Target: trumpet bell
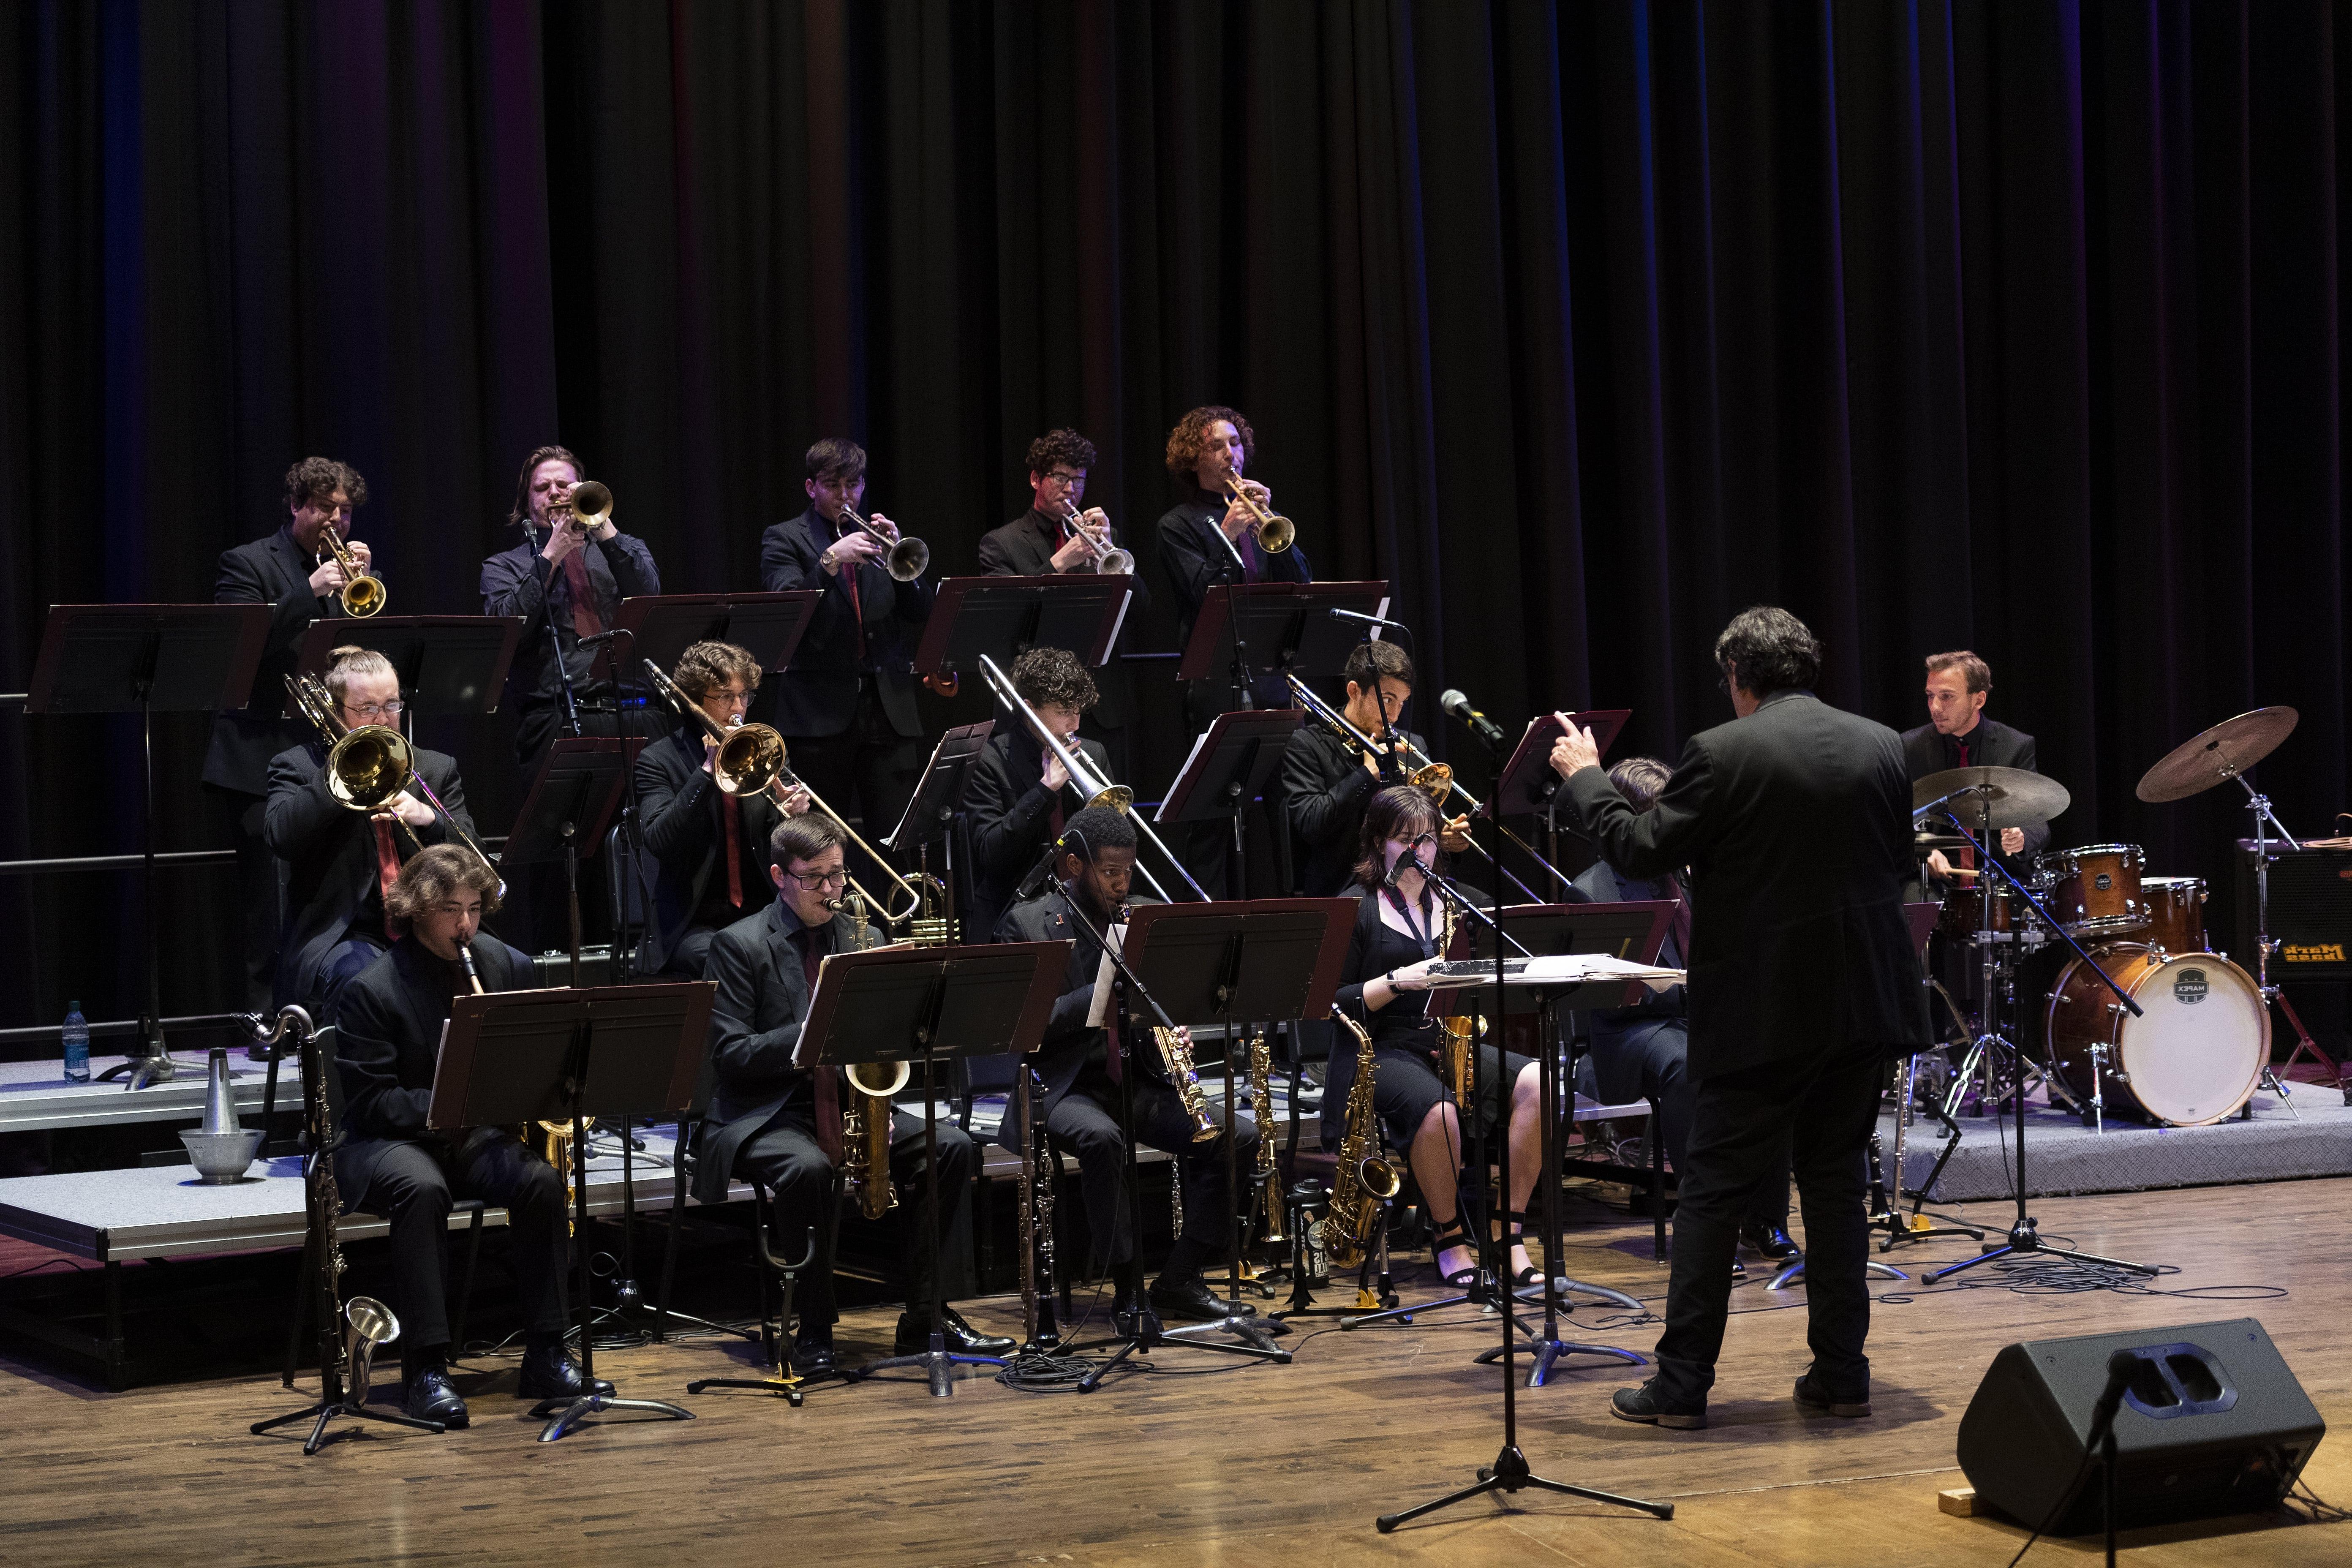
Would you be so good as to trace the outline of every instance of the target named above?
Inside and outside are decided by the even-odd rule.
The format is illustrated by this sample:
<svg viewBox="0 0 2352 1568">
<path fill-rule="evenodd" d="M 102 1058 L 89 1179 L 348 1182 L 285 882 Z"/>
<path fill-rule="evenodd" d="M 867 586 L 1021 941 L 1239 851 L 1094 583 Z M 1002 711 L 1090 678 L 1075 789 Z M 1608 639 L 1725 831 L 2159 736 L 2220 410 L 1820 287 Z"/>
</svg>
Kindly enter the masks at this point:
<svg viewBox="0 0 2352 1568">
<path fill-rule="evenodd" d="M 584 480 L 572 487 L 570 492 L 570 508 L 574 518 L 588 530 L 599 529 L 609 517 L 613 507 L 613 496 L 608 487 L 600 481 Z"/>
<path fill-rule="evenodd" d="M 1295 542 L 1296 527 L 1289 518 L 1277 514 L 1266 518 L 1256 527 L 1255 542 L 1262 552 L 1271 555 L 1286 552 Z"/>
<path fill-rule="evenodd" d="M 385 602 L 383 584 L 378 578 L 363 575 L 347 582 L 340 595 L 340 600 L 346 616 L 357 618 L 365 618 L 380 613 Z"/>
<path fill-rule="evenodd" d="M 383 725 L 364 725 L 347 731 L 330 751 L 323 775 L 329 793 L 342 805 L 353 810 L 373 811 L 405 788 L 413 768 L 413 755 L 408 742 L 398 731 Z"/>
<path fill-rule="evenodd" d="M 1097 574 L 1132 575 L 1136 561 L 1131 552 L 1122 548 L 1114 547 L 1099 557 L 1094 569 Z"/>
<path fill-rule="evenodd" d="M 928 569 L 931 553 L 927 543 L 919 539 L 903 537 L 890 550 L 887 557 L 887 568 L 893 580 L 899 582 L 911 582 L 920 577 Z"/>
</svg>

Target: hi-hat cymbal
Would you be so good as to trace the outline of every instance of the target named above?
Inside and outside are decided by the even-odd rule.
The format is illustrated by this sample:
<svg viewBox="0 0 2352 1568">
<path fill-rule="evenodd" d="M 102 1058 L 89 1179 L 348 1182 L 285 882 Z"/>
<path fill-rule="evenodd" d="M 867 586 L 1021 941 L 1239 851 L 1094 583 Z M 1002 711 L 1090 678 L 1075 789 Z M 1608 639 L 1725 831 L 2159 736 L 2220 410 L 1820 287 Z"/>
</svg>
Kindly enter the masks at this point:
<svg viewBox="0 0 2352 1568">
<path fill-rule="evenodd" d="M 2300 717 L 2293 707 L 2275 706 L 2242 713 L 2213 726 L 2175 748 L 2147 771 L 2136 787 L 2137 796 L 2144 802 L 2161 803 L 2180 799 L 2234 778 L 2263 759 L 2292 733 Z"/>
<path fill-rule="evenodd" d="M 2038 825 L 2064 812 L 2071 801 L 2070 793 L 2058 781 L 2021 768 L 1976 766 L 1946 771 L 1916 781 L 1914 786 L 1914 811 L 1950 795 L 1945 808 L 1965 826 L 1982 831 Z"/>
<path fill-rule="evenodd" d="M 1931 850 L 1948 850 L 1971 847 L 1971 840 L 1956 835 L 1916 832 L 1913 841 L 1915 852 L 1924 854 Z"/>
</svg>

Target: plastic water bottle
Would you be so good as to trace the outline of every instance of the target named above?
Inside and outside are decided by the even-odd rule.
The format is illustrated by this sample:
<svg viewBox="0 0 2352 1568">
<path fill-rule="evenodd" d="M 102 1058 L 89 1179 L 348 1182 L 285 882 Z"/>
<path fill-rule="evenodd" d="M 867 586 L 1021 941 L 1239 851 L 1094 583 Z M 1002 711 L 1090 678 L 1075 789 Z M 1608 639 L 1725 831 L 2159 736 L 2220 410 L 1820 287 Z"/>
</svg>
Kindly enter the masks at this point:
<svg viewBox="0 0 2352 1568">
<path fill-rule="evenodd" d="M 77 999 L 71 1002 L 62 1026 L 65 1079 L 70 1082 L 83 1083 L 90 1080 L 89 1028 Z"/>
</svg>

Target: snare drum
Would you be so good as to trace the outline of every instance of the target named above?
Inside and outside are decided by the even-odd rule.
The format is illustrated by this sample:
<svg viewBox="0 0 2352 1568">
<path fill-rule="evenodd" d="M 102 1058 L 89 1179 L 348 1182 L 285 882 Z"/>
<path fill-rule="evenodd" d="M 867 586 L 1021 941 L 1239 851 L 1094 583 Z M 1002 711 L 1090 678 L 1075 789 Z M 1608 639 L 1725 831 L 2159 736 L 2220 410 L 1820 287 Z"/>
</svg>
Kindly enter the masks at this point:
<svg viewBox="0 0 2352 1568">
<path fill-rule="evenodd" d="M 2199 878 L 2167 877 L 2145 879 L 2142 884 L 2143 899 L 2151 917 L 2147 942 L 2174 954 L 2208 952 L 2202 912 L 2208 896 L 2206 880 Z"/>
<path fill-rule="evenodd" d="M 1936 929 L 1949 941 L 1969 942 L 1984 925 L 1986 910 L 1984 895 L 1974 880 L 1956 884 L 1944 894 Z M 2004 934 L 2011 930 L 2011 892 L 2005 883 L 1991 889 L 1990 930 Z"/>
<path fill-rule="evenodd" d="M 2051 995 L 2047 1015 L 2048 1044 L 2061 1077 L 2083 1098 L 2088 1099 L 2094 1079 L 2092 1045 L 2105 1046 L 2105 1103 L 2175 1126 L 2204 1125 L 2235 1112 L 2254 1090 L 2270 1053 L 2272 1025 L 2255 980 L 2222 957 L 2199 953 L 2172 955 L 2137 944 L 2117 943 L 2092 949 L 2092 956 L 2144 1010 L 2138 1017 L 2123 1009 L 2105 983 L 2078 958 L 2069 961 Z"/>
<path fill-rule="evenodd" d="M 2076 937 L 2141 931 L 2148 923 L 2148 911 L 2141 892 L 2145 854 L 2138 846 L 2114 844 L 2090 846 L 2046 854 L 2038 862 L 2057 879 L 2051 910 L 2063 929 Z"/>
</svg>

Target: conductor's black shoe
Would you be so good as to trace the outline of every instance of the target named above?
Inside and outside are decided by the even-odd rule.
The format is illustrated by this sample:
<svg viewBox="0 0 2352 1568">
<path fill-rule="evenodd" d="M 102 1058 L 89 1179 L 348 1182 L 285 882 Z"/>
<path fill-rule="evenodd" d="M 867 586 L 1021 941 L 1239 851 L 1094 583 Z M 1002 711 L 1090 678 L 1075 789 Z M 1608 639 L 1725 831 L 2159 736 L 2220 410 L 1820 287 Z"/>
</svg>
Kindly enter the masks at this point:
<svg viewBox="0 0 2352 1568">
<path fill-rule="evenodd" d="M 793 1372 L 803 1377 L 836 1371 L 837 1362 L 834 1344 L 829 1330 L 816 1335 L 804 1331 L 796 1338 L 790 1354 L 790 1363 Z"/>
<path fill-rule="evenodd" d="M 1801 1411 L 1809 1415 L 1823 1414 L 1838 1417 L 1855 1418 L 1871 1415 L 1872 1408 L 1866 1389 L 1857 1394 L 1835 1394 L 1816 1380 L 1813 1371 L 1810 1367 L 1807 1373 L 1795 1382 L 1793 1392 L 1794 1401 Z"/>
<path fill-rule="evenodd" d="M 1214 1293 L 1202 1276 L 1194 1275 L 1180 1280 L 1165 1275 L 1152 1285 L 1150 1294 L 1150 1303 L 1163 1318 L 1194 1321 L 1214 1321 L 1229 1317 L 1254 1317 L 1256 1309 L 1246 1302 L 1235 1304 Z"/>
<path fill-rule="evenodd" d="M 1019 1346 L 1012 1338 L 983 1334 L 974 1329 L 952 1309 L 944 1309 L 942 1334 L 944 1348 L 951 1353 L 998 1358 L 1008 1356 Z M 898 1321 L 894 1345 L 894 1355 L 920 1354 L 928 1350 L 931 1327 L 928 1317 L 905 1312 Z"/>
<path fill-rule="evenodd" d="M 445 1368 L 435 1367 L 417 1371 L 407 1378 L 403 1410 L 410 1418 L 439 1422 L 450 1429 L 464 1429 L 469 1425 L 469 1414 L 464 1400 L 457 1394 Z"/>
<path fill-rule="evenodd" d="M 1783 1261 L 1801 1255 L 1801 1250 L 1783 1226 L 1751 1225 L 1744 1227 L 1741 1235 L 1748 1245 L 1764 1258 Z"/>
<path fill-rule="evenodd" d="M 592 1393 L 591 1381 L 586 1379 L 562 1343 L 526 1349 L 517 1384 L 517 1396 L 530 1400 L 577 1399 Z M 614 1388 L 609 1381 L 594 1379 L 593 1393 L 610 1397 Z"/>
<path fill-rule="evenodd" d="M 1163 1325 L 1149 1297 L 1139 1290 L 1118 1300 L 1113 1311 L 1114 1332 L 1122 1337 L 1157 1337 L 1162 1331 Z"/>
<path fill-rule="evenodd" d="M 1658 1401 L 1658 1379 L 1653 1378 L 1637 1388 L 1619 1388 L 1612 1396 L 1612 1414 L 1622 1419 L 1651 1424 L 1675 1430 L 1696 1430 L 1706 1428 L 1706 1419 L 1704 1408 L 1678 1411 L 1666 1408 Z"/>
</svg>

